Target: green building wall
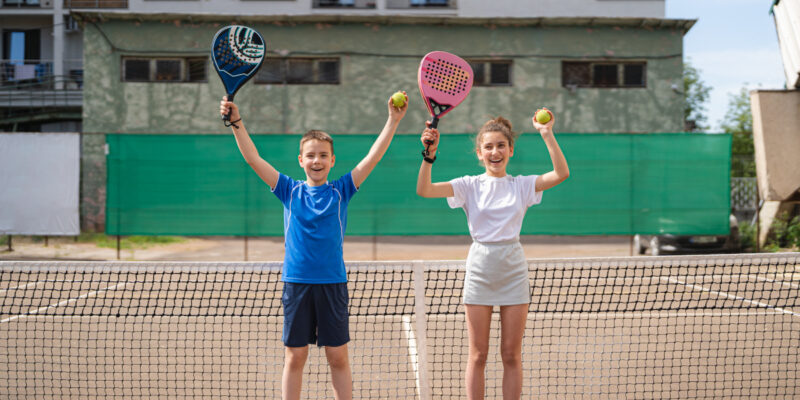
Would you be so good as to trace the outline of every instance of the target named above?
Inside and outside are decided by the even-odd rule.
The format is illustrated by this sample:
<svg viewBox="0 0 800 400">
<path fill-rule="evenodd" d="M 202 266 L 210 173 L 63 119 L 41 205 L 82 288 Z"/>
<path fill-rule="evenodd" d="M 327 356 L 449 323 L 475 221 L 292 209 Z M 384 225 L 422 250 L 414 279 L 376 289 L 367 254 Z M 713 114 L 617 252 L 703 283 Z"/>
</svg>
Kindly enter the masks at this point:
<svg viewBox="0 0 800 400">
<path fill-rule="evenodd" d="M 449 51 L 466 58 L 513 59 L 511 86 L 474 87 L 468 98 L 439 124 L 443 133 L 474 133 L 489 118 L 500 114 L 511 120 L 518 132 L 531 132 L 530 119 L 535 110 L 543 105 L 554 111 L 557 120 L 556 132 L 583 133 L 662 133 L 683 131 L 683 96 L 672 87 L 682 87 L 682 38 L 688 25 L 671 23 L 636 26 L 631 20 L 593 24 L 584 20 L 568 20 L 560 24 L 520 21 L 494 25 L 482 20 L 442 23 L 438 20 L 397 23 L 388 18 L 376 23 L 349 21 L 343 18 L 318 16 L 307 21 L 240 21 L 258 30 L 265 37 L 270 55 L 339 57 L 340 61 L 340 84 L 328 85 L 273 85 L 248 83 L 235 97 L 251 134 L 301 134 L 310 129 L 321 129 L 333 134 L 378 134 L 387 117 L 385 101 L 395 90 L 407 90 L 411 106 L 397 133 L 418 135 L 429 117 L 419 95 L 416 82 L 417 67 L 423 54 L 435 50 Z M 84 19 L 84 67 L 86 78 L 84 89 L 83 126 L 85 135 L 96 135 L 84 149 L 85 155 L 97 160 L 103 148 L 100 134 L 230 134 L 218 117 L 218 102 L 225 91 L 209 62 L 206 83 L 154 83 L 122 82 L 122 56 L 205 56 L 215 31 L 233 21 L 188 22 L 188 18 L 96 18 L 87 13 Z M 592 60 L 601 59 L 645 61 L 647 83 L 645 88 L 581 88 L 571 91 L 561 85 L 561 61 Z M 83 193 L 102 193 L 105 166 L 93 164 L 91 178 L 84 174 Z M 92 209 L 94 225 L 104 210 L 82 205 L 84 210 Z"/>
</svg>

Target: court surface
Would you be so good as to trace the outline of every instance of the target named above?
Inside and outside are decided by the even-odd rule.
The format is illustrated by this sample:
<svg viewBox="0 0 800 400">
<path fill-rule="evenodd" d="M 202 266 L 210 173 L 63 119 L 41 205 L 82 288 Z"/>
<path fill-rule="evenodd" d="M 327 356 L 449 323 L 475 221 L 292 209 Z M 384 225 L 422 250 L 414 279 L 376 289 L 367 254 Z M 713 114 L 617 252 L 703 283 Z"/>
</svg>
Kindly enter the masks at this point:
<svg viewBox="0 0 800 400">
<path fill-rule="evenodd" d="M 796 382 L 800 363 L 800 264 L 797 253 L 762 255 L 698 256 L 530 260 L 532 300 L 523 348 L 524 398 L 794 398 L 800 395 Z M 116 263 L 0 262 L 0 357 L 9 361 L 0 365 L 0 391 L 15 398 L 279 398 L 282 363 L 279 263 Z M 464 398 L 463 375 L 468 345 L 460 296 L 463 279 L 463 261 L 435 261 L 427 262 L 349 262 L 351 327 L 350 355 L 354 384 L 354 399 Z M 314 347 L 306 367 L 303 398 L 332 398 L 324 352 Z M 487 398 L 500 398 L 502 369 L 497 338 L 499 322 L 495 320 L 487 375 Z"/>
</svg>

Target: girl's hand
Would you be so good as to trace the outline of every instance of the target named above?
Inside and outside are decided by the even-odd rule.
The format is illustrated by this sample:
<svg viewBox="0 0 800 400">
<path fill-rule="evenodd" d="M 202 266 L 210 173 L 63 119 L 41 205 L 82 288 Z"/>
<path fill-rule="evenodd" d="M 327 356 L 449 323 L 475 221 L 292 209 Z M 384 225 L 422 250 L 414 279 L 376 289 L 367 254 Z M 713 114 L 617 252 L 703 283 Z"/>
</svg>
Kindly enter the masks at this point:
<svg viewBox="0 0 800 400">
<path fill-rule="evenodd" d="M 548 133 L 552 133 L 552 128 L 554 124 L 555 120 L 553 113 L 547 108 L 538 109 L 534 114 L 532 121 L 534 128 L 538 130 L 541 134 Z M 535 115 L 541 110 L 545 111 L 551 116 L 550 120 L 546 124 L 542 124 L 537 121 Z"/>
<path fill-rule="evenodd" d="M 220 103 L 220 115 L 225 116 L 230 110 L 230 121 L 234 121 L 240 118 L 238 106 L 232 102 L 227 101 L 227 96 L 223 96 L 223 97 Z"/>
<path fill-rule="evenodd" d="M 430 129 L 431 122 L 426 120 L 426 128 L 423 132 L 421 136 L 421 141 L 424 147 L 428 149 L 430 155 L 433 156 L 438 148 L 439 140 L 439 132 L 437 128 Z"/>
<path fill-rule="evenodd" d="M 394 106 L 391 97 L 389 99 L 387 103 L 388 107 L 389 118 L 395 121 L 400 121 L 405 115 L 408 108 L 408 98 L 407 93 L 404 91 L 402 92 L 405 97 L 405 102 L 404 106 L 399 108 Z"/>
</svg>

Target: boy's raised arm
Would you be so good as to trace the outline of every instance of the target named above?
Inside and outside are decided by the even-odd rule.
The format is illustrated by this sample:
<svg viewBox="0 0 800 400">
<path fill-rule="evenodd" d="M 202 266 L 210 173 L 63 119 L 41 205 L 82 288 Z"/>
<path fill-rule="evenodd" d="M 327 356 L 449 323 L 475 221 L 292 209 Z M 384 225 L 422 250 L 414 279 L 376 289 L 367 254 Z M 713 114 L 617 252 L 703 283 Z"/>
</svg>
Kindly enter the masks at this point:
<svg viewBox="0 0 800 400">
<path fill-rule="evenodd" d="M 263 181 L 268 184 L 270 188 L 275 189 L 279 178 L 279 172 L 267 162 L 259 156 L 257 149 L 251 139 L 241 119 L 237 105 L 232 102 L 227 101 L 226 95 L 220 103 L 220 113 L 225 116 L 230 110 L 230 120 L 235 122 L 231 126 L 233 132 L 239 149 L 245 160 Z"/>
<path fill-rule="evenodd" d="M 404 116 L 408 108 L 408 98 L 405 92 L 402 93 L 406 96 L 406 101 L 404 106 L 400 108 L 393 106 L 391 98 L 387 102 L 389 116 L 383 129 L 365 157 L 358 164 L 352 171 L 352 179 L 358 189 L 384 155 L 390 144 L 399 123 Z"/>
</svg>

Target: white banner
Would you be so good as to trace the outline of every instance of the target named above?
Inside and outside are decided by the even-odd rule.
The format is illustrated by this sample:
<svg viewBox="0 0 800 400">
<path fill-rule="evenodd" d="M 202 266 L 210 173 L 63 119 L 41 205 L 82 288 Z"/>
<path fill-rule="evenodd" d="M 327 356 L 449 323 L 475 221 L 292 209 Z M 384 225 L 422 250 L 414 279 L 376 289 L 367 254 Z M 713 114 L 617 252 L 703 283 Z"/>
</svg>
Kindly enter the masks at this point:
<svg viewBox="0 0 800 400">
<path fill-rule="evenodd" d="M 46 235 L 76 235 L 80 233 L 79 216 L 80 146 L 80 138 L 78 133 L 0 133 L 0 234 Z"/>
</svg>

